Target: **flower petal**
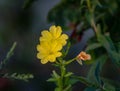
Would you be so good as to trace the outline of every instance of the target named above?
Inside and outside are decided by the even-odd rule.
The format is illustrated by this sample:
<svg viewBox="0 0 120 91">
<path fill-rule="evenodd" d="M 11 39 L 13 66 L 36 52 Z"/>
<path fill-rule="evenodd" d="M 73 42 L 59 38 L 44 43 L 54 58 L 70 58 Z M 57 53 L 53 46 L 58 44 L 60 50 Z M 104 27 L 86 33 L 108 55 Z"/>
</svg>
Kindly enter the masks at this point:
<svg viewBox="0 0 120 91">
<path fill-rule="evenodd" d="M 40 45 L 36 45 L 38 46 L 36 47 L 38 52 L 40 49 Z"/>
<path fill-rule="evenodd" d="M 50 32 L 46 30 L 44 31 L 42 31 L 41 34 L 43 38 L 52 39 L 52 36 Z"/>
<path fill-rule="evenodd" d="M 63 54 L 60 52 L 56 52 L 55 55 L 57 57 L 59 57 Z"/>
<path fill-rule="evenodd" d="M 46 59 L 41 59 L 41 63 L 44 64 L 45 64 L 49 61 Z"/>
<path fill-rule="evenodd" d="M 56 38 L 60 37 L 61 33 L 62 33 L 62 30 L 60 26 L 57 26 L 56 33 Z"/>
<path fill-rule="evenodd" d="M 56 41 L 53 42 L 55 43 L 52 43 L 51 51 L 56 52 L 56 51 L 60 51 L 62 49 L 62 45 L 58 44 L 60 43 Z"/>
<path fill-rule="evenodd" d="M 50 30 L 51 35 L 55 38 L 56 38 L 56 26 L 51 26 L 49 30 Z"/>
<path fill-rule="evenodd" d="M 56 60 L 56 59 L 55 55 L 49 55 L 49 61 L 51 62 L 55 62 Z"/>
<path fill-rule="evenodd" d="M 39 40 L 42 41 L 50 41 L 48 39 L 44 37 L 40 37 Z"/>
<path fill-rule="evenodd" d="M 37 45 L 37 51 L 41 52 L 42 53 L 47 53 L 47 51 L 44 47 L 44 45 Z"/>
<path fill-rule="evenodd" d="M 62 34 L 60 38 L 65 40 L 68 39 L 68 35 L 64 34 Z"/>
<path fill-rule="evenodd" d="M 46 57 L 47 55 L 46 54 L 38 53 L 37 52 L 37 57 L 38 59 L 42 59 Z"/>
<path fill-rule="evenodd" d="M 68 39 L 68 36 L 66 34 L 62 34 L 58 40 L 56 41 L 60 41 L 59 42 L 62 46 L 66 45 L 67 41 L 66 43 L 66 39 Z"/>
</svg>

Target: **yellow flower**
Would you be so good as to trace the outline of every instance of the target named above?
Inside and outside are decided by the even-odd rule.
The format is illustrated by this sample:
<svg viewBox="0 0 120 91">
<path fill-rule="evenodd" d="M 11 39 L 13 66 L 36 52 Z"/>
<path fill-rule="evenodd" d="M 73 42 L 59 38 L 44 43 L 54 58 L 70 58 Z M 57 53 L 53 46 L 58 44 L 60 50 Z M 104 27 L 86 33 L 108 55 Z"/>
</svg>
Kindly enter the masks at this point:
<svg viewBox="0 0 120 91">
<path fill-rule="evenodd" d="M 78 56 L 77 57 L 78 60 L 85 60 L 83 61 L 87 60 L 90 60 L 91 58 L 92 57 L 88 54 L 85 53 L 87 52 L 82 52 L 84 51 L 80 52 Z"/>
<path fill-rule="evenodd" d="M 49 43 L 45 42 L 47 43 L 42 43 L 39 45 L 37 45 L 37 50 L 40 52 L 37 54 L 37 58 L 40 59 L 41 59 L 41 63 L 44 64 L 48 62 L 48 61 L 53 62 L 57 61 L 56 60 L 56 57 L 59 57 L 63 54 L 59 51 L 62 49 L 62 46 L 59 46 L 55 41 L 53 44 Z"/>
<path fill-rule="evenodd" d="M 62 34 L 62 30 L 60 26 L 55 27 L 57 26 L 52 26 L 49 28 L 49 32 L 48 30 L 44 30 L 41 34 L 42 36 L 40 38 L 40 42 L 51 42 L 51 43 L 55 41 L 59 43 L 58 44 L 63 46 L 66 45 L 67 42 L 65 41 L 69 38 L 68 37 L 66 34 Z"/>
<path fill-rule="evenodd" d="M 42 35 L 40 38 L 40 44 L 37 45 L 37 49 L 38 53 L 37 54 L 37 58 L 40 59 L 42 64 L 46 64 L 48 62 L 55 62 L 57 57 L 59 57 L 63 54 L 59 51 L 61 51 L 63 46 L 68 42 L 65 41 L 69 38 L 68 37 L 66 34 L 62 34 L 62 30 L 60 26 L 55 27 L 57 26 L 51 26 L 49 30 L 51 31 L 46 30 L 42 31 L 41 35 Z"/>
</svg>

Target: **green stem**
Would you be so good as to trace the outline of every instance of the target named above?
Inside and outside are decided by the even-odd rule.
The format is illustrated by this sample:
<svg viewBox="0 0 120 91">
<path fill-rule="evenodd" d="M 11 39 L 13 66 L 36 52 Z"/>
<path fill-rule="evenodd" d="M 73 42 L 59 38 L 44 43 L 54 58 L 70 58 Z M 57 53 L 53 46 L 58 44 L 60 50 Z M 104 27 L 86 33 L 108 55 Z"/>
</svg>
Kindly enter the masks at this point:
<svg viewBox="0 0 120 91">
<path fill-rule="evenodd" d="M 91 20 L 90 23 L 91 21 L 91 26 L 92 26 L 95 33 L 97 32 L 97 29 L 93 16 Z"/>
<path fill-rule="evenodd" d="M 90 0 L 87 0 L 87 6 L 89 10 L 90 11 L 91 11 L 91 7 Z"/>
<path fill-rule="evenodd" d="M 63 61 L 61 61 L 60 66 L 61 74 L 61 78 L 60 76 L 61 80 L 61 91 L 63 91 L 64 87 L 64 76 L 66 72 L 65 66 Z"/>
<path fill-rule="evenodd" d="M 1 61 L 0 65 L 0 69 L 2 69 L 5 64 L 6 64 L 9 59 L 13 54 L 13 52 L 15 48 L 17 43 L 15 42 L 14 42 L 11 48 L 7 54 L 4 60 L 2 61 Z"/>
<path fill-rule="evenodd" d="M 68 54 L 71 44 L 68 40 L 66 51 L 65 49 L 65 51 L 63 57 L 64 57 Z"/>
<path fill-rule="evenodd" d="M 72 59 L 64 63 L 67 65 L 71 63 L 76 60 L 76 57 Z"/>
<path fill-rule="evenodd" d="M 64 60 L 60 61 L 60 69 L 61 73 L 60 77 L 61 81 L 60 88 L 61 91 L 68 91 L 71 87 L 70 83 L 69 85 L 66 85 L 65 83 L 66 77 L 65 76 L 67 72 L 66 71 L 66 66 L 69 62 L 70 63 L 75 60 L 75 58 L 71 60 L 69 60 L 69 61 L 66 65 L 66 62 Z"/>
<path fill-rule="evenodd" d="M 66 62 L 66 61 L 61 58 L 62 59 L 57 59 L 59 60 L 55 63 L 58 65 L 59 65 L 60 73 L 60 78 L 59 82 L 60 84 L 58 86 L 59 90 L 62 91 L 69 91 L 71 88 L 71 84 L 66 84 L 66 79 L 68 79 L 68 77 L 64 76 L 67 74 L 66 67 L 66 66 L 75 60 L 77 59 L 75 58 L 74 58 Z"/>
<path fill-rule="evenodd" d="M 95 33 L 97 32 L 97 29 L 96 24 L 94 18 L 94 8 L 91 7 L 91 3 L 90 0 L 87 0 L 87 5 L 90 15 L 91 13 L 91 18 L 90 23 L 93 28 Z"/>
</svg>

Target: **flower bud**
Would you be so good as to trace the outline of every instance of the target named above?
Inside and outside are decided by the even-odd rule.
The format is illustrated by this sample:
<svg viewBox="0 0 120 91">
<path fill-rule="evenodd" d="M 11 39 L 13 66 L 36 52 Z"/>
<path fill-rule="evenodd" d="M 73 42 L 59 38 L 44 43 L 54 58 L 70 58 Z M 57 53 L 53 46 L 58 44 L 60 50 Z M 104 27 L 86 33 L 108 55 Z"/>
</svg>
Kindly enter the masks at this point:
<svg viewBox="0 0 120 91">
<path fill-rule="evenodd" d="M 83 60 L 84 61 L 92 59 L 90 58 L 92 57 L 88 54 L 85 53 L 87 52 L 82 52 L 84 51 L 80 52 L 78 56 L 77 57 L 78 60 Z"/>
</svg>

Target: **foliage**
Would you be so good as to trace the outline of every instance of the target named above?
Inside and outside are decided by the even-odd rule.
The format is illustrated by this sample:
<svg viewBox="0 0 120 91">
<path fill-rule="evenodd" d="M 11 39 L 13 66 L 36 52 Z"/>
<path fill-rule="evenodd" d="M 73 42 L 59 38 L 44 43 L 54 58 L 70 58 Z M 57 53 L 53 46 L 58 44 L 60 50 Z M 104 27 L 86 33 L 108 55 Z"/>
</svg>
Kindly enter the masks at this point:
<svg viewBox="0 0 120 91">
<path fill-rule="evenodd" d="M 31 74 L 20 74 L 16 73 L 10 74 L 7 73 L 2 77 L 11 79 L 15 80 L 14 79 L 18 80 L 22 80 L 28 82 L 30 78 L 31 80 L 33 77 L 33 75 Z"/>
<path fill-rule="evenodd" d="M 80 34 L 81 30 L 85 30 L 91 28 L 92 28 L 95 34 L 94 38 L 88 41 L 90 42 L 87 46 L 85 50 L 90 53 L 92 53 L 94 57 L 92 57 L 91 62 L 89 62 L 91 64 L 91 67 L 88 73 L 87 77 L 77 76 L 71 76 L 70 79 L 74 83 L 78 82 L 79 81 L 84 84 L 86 84 L 86 89 L 83 91 L 119 91 L 120 88 L 119 83 L 120 85 L 119 81 L 118 83 L 112 79 L 107 79 L 105 78 L 101 75 L 104 69 L 103 68 L 107 61 L 112 61 L 113 64 L 115 69 L 118 71 L 120 68 L 120 31 L 119 33 L 120 28 L 119 23 L 120 19 L 118 18 L 120 11 L 120 1 L 118 0 L 114 0 L 110 2 L 107 0 L 64 0 L 60 0 L 62 1 L 58 4 L 52 9 L 50 11 L 48 15 L 48 20 L 49 22 L 53 22 L 57 25 L 59 25 L 63 26 L 64 30 L 70 29 L 71 28 L 71 26 L 73 31 L 71 35 L 77 31 L 76 35 L 80 36 Z M 88 62 L 84 62 L 87 64 Z M 70 24 L 70 26 L 67 25 Z"/>
<path fill-rule="evenodd" d="M 2 62 L 1 60 L 0 67 L 0 71 L 2 69 L 9 59 L 13 54 L 13 52 L 16 46 L 16 42 L 15 41 L 13 45 L 7 54 L 4 60 Z"/>
<path fill-rule="evenodd" d="M 118 32 L 119 32 L 120 27 L 119 25 L 120 19 L 118 18 L 120 10 L 120 2 L 119 0 L 115 0 L 110 2 L 107 0 L 76 0 L 61 0 L 61 2 L 54 7 L 54 8 L 49 11 L 48 16 L 48 21 L 53 22 L 55 22 L 56 25 L 61 25 L 61 26 L 69 28 L 70 27 L 66 25 L 73 23 L 72 24 L 76 25 L 75 27 L 79 26 L 79 24 L 83 24 L 82 25 L 78 30 L 82 29 L 86 29 L 86 28 L 90 27 L 91 23 L 90 22 L 93 18 L 95 22 L 100 24 L 102 28 L 102 32 L 110 32 L 111 35 L 113 40 L 115 41 L 119 41 L 120 39 Z"/>
<path fill-rule="evenodd" d="M 8 62 L 10 58 L 14 53 L 14 50 L 17 44 L 15 41 L 12 46 L 8 52 L 4 60 L 2 62 L 1 60 L 0 67 L 0 72 L 1 70 L 0 77 L 2 78 L 15 79 L 27 81 L 29 81 L 27 80 L 33 78 L 33 75 L 31 74 L 25 74 L 11 73 L 12 74 L 8 73 L 2 73 L 2 71 L 6 66 L 6 65 Z"/>
</svg>

